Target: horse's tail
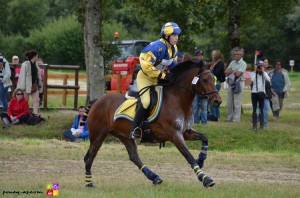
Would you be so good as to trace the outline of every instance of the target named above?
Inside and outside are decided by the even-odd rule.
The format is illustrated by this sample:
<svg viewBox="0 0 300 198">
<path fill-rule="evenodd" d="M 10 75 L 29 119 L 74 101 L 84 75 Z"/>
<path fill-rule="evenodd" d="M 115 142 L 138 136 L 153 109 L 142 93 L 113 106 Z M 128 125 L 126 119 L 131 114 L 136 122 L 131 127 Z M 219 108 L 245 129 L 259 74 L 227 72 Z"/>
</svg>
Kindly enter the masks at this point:
<svg viewBox="0 0 300 198">
<path fill-rule="evenodd" d="M 96 101 L 98 99 L 94 99 L 96 100 L 89 101 L 89 103 L 87 107 L 86 106 L 86 110 L 82 119 L 80 123 L 80 127 L 81 126 L 85 125 L 86 122 L 88 117 L 88 114 L 92 106 Z"/>
</svg>

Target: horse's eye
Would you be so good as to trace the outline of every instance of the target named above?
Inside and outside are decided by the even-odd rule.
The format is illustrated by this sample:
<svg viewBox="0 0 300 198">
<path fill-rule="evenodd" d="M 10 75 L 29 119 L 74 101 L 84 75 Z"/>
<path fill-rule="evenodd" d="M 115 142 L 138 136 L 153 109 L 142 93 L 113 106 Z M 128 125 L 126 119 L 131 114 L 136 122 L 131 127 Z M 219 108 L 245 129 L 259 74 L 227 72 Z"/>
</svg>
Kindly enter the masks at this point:
<svg viewBox="0 0 300 198">
<path fill-rule="evenodd" d="M 204 84 L 205 83 L 208 83 L 208 79 L 203 79 Z"/>
</svg>

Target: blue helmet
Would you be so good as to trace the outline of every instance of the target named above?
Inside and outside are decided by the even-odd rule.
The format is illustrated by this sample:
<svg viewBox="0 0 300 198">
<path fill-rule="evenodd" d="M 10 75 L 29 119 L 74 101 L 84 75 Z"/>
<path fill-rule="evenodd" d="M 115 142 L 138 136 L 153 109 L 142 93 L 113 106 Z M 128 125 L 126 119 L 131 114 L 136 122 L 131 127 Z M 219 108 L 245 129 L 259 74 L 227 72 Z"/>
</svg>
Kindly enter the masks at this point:
<svg viewBox="0 0 300 198">
<path fill-rule="evenodd" d="M 167 39 L 170 35 L 179 35 L 181 33 L 181 29 L 180 28 L 176 23 L 172 22 L 169 22 L 163 25 L 161 30 L 160 37 L 163 38 Z"/>
</svg>

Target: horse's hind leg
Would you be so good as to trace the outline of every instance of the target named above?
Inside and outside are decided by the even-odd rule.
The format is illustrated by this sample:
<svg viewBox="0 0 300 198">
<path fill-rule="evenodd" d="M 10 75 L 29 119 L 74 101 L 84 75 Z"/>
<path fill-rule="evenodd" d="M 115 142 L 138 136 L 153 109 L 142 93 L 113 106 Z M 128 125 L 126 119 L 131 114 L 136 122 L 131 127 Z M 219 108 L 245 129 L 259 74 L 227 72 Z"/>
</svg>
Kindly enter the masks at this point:
<svg viewBox="0 0 300 198">
<path fill-rule="evenodd" d="M 85 174 L 86 182 L 86 187 L 94 187 L 92 180 L 92 178 L 91 167 L 95 157 L 96 156 L 98 151 L 102 145 L 103 141 L 104 141 L 108 134 L 108 132 L 103 134 L 102 134 L 97 137 L 96 138 L 95 140 L 91 141 L 90 142 L 90 146 L 84 158 L 85 166 L 85 170 L 86 170 Z"/>
<path fill-rule="evenodd" d="M 161 184 L 163 181 L 158 175 L 150 170 L 147 166 L 142 163 L 139 157 L 137 150 L 137 146 L 134 140 L 130 139 L 129 139 L 126 137 L 121 136 L 119 137 L 118 137 L 125 146 L 127 150 L 130 160 L 142 171 L 149 180 L 151 180 L 154 185 Z"/>
<path fill-rule="evenodd" d="M 204 187 L 212 187 L 215 183 L 212 178 L 211 178 L 204 173 L 201 169 L 192 155 L 189 150 L 186 144 L 182 135 L 179 135 L 177 134 L 172 141 L 176 146 L 180 152 L 185 158 L 191 166 L 194 171 L 197 175 L 198 179 L 202 182 L 203 182 Z"/>
<path fill-rule="evenodd" d="M 187 140 L 192 141 L 197 140 L 201 140 L 202 144 L 201 151 L 197 160 L 196 161 L 200 168 L 202 168 L 204 164 L 204 160 L 205 160 L 207 156 L 208 146 L 208 140 L 206 136 L 207 135 L 202 134 L 197 131 L 193 129 L 190 129 L 184 132 L 184 139 Z"/>
</svg>

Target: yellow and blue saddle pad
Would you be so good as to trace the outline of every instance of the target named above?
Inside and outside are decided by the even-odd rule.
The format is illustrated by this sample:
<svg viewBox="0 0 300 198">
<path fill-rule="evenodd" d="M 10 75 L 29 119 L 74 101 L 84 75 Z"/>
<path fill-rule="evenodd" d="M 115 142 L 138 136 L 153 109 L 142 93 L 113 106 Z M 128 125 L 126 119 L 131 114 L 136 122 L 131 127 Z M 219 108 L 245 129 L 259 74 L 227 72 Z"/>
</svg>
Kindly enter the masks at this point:
<svg viewBox="0 0 300 198">
<path fill-rule="evenodd" d="M 113 119 L 113 121 L 115 121 L 120 118 L 122 118 L 126 119 L 130 121 L 133 121 L 134 118 L 137 101 L 137 99 L 127 99 L 129 100 L 125 100 L 118 108 L 115 112 Z M 161 86 L 156 86 L 155 89 L 157 93 L 158 99 L 156 104 L 145 122 L 148 123 L 150 123 L 156 119 L 159 114 L 162 105 L 163 91 L 163 87 Z"/>
</svg>

